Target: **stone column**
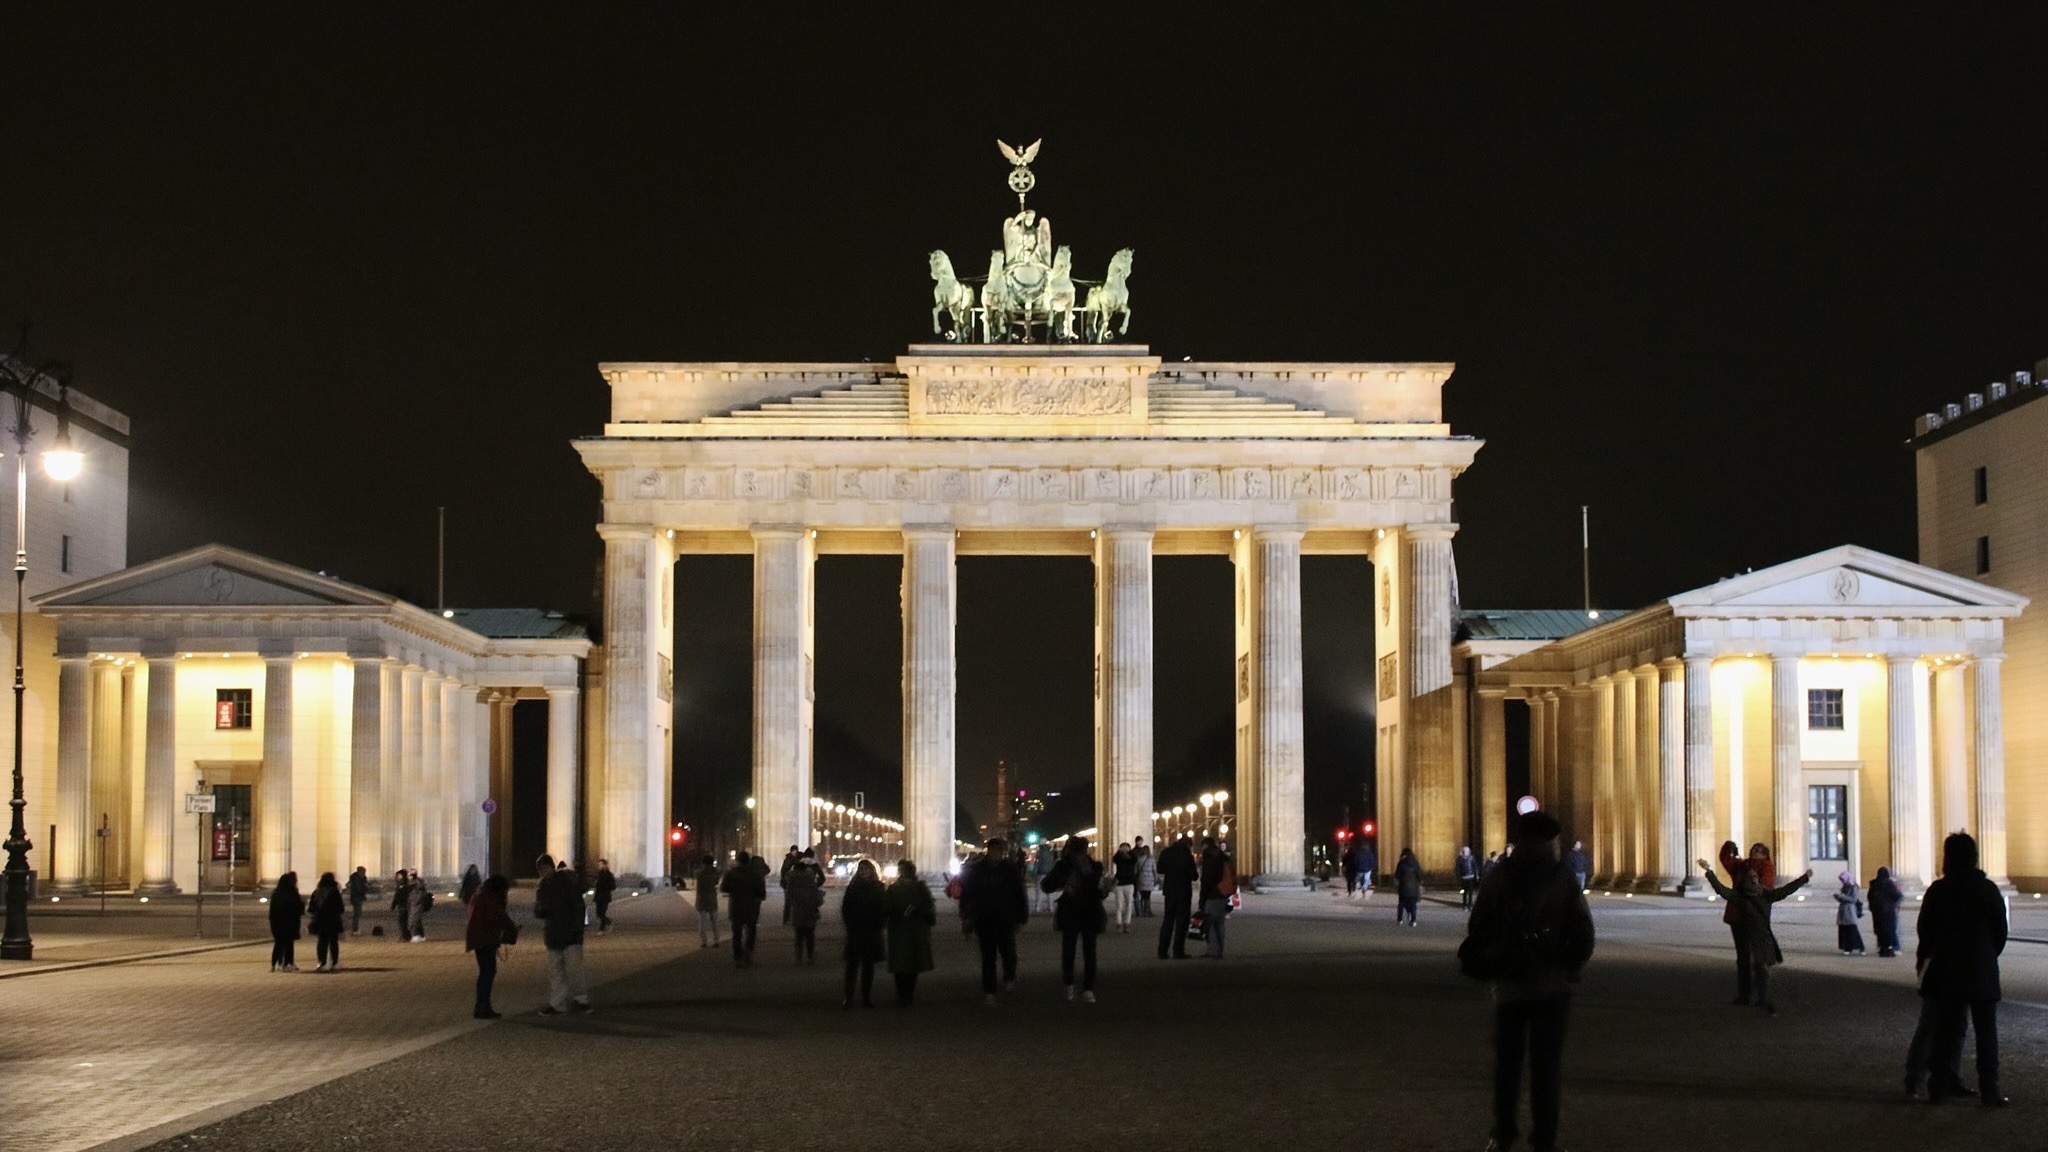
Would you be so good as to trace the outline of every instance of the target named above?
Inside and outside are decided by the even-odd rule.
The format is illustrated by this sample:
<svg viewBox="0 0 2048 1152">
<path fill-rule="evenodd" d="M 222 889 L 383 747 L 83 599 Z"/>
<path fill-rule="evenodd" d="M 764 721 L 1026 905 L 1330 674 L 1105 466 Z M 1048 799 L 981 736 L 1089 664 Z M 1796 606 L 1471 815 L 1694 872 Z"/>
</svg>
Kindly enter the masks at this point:
<svg viewBox="0 0 2048 1152">
<path fill-rule="evenodd" d="M 1602 888 L 1611 882 L 1617 870 L 1619 852 L 1615 830 L 1615 763 L 1614 752 L 1615 704 L 1615 685 L 1612 677 L 1602 676 L 1593 682 L 1595 715 L 1592 730 L 1593 788 L 1593 835 L 1587 839 L 1593 855 L 1591 885 Z"/>
<path fill-rule="evenodd" d="M 93 670 L 88 656 L 63 656 L 59 658 L 57 789 L 56 793 L 56 837 L 53 847 L 53 872 L 49 886 L 54 895 L 74 895 L 86 892 L 92 833 L 96 823 L 91 814 L 91 749 L 93 722 Z"/>
<path fill-rule="evenodd" d="M 760 526 L 753 528 L 754 557 L 753 608 L 753 763 L 754 827 L 758 850 L 777 862 L 789 845 L 805 846 L 812 842 L 811 830 L 813 691 L 812 642 L 815 550 L 809 533 L 801 526 Z"/>
<path fill-rule="evenodd" d="M 493 845 L 494 867 L 508 875 L 523 875 L 530 870 L 531 862 L 512 859 L 510 831 L 516 826 L 516 799 L 512 785 L 512 718 L 516 697 L 513 692 L 501 690 L 492 694 L 488 702 L 490 777 L 498 811 L 493 817 L 498 835 Z M 544 816 L 554 810 L 550 800 L 556 785 L 553 743 L 556 727 L 561 721 L 550 696 L 549 761 L 543 805 Z M 567 850 L 555 848 L 557 833 L 574 836 L 568 830 L 558 829 L 544 819 L 545 835 L 543 849 L 553 854 Z M 576 774 L 572 768 L 567 774 L 568 806 L 573 821 L 577 790 Z M 575 725 L 565 737 L 572 761 L 576 750 Z"/>
<path fill-rule="evenodd" d="M 1535 797 L 1544 810 L 1551 810 L 1557 801 L 1548 766 L 1550 710 L 1546 699 L 1539 695 L 1531 695 L 1527 700 L 1529 716 L 1529 793 Z"/>
<path fill-rule="evenodd" d="M 468 839 L 465 857 L 478 863 L 481 871 L 487 876 L 498 867 L 492 836 L 492 815 L 482 812 L 482 801 L 487 797 L 495 799 L 501 812 L 506 798 L 500 798 L 491 755 L 491 742 L 494 720 L 493 706 L 482 691 L 465 691 L 464 704 L 468 719 L 464 729 L 465 757 L 471 783 L 464 818 Z"/>
<path fill-rule="evenodd" d="M 1976 835 L 1980 851 L 1980 866 L 1988 877 L 2002 888 L 2012 889 L 2008 874 L 2008 843 L 2006 818 L 2004 748 L 2002 712 L 2002 654 L 1976 657 L 1971 664 L 1974 729 L 1973 743 L 1976 766 Z"/>
<path fill-rule="evenodd" d="M 1239 874 L 1280 890 L 1300 890 L 1304 873 L 1303 755 L 1300 593 L 1299 581 L 1301 530 L 1255 529 L 1241 534 L 1235 547 L 1239 596 L 1238 716 L 1239 728 L 1234 856 Z"/>
<path fill-rule="evenodd" d="M 1609 884 L 1620 891 L 1631 887 L 1643 873 L 1636 856 L 1639 847 L 1635 788 L 1637 721 L 1634 674 L 1624 671 L 1615 674 L 1612 680 L 1614 703 L 1611 739 L 1615 782 L 1612 818 L 1614 857 L 1609 876 Z"/>
<path fill-rule="evenodd" d="M 140 895 L 164 895 L 179 891 L 174 881 L 175 859 L 175 822 L 179 814 L 176 789 L 176 680 L 179 661 L 174 654 L 146 654 L 148 673 L 146 693 L 142 878 L 135 891 Z"/>
<path fill-rule="evenodd" d="M 952 864 L 956 799 L 955 728 L 956 665 L 955 632 L 957 589 L 955 531 L 950 525 L 905 525 L 902 583 L 903 743 L 905 854 L 923 874 L 937 879 Z"/>
<path fill-rule="evenodd" d="M 367 651 L 351 654 L 353 669 L 351 723 L 350 804 L 350 858 L 344 862 L 351 870 L 358 864 L 377 874 L 382 868 L 385 854 L 382 841 L 385 827 L 383 808 L 386 723 L 383 710 L 387 661 L 379 654 Z"/>
<path fill-rule="evenodd" d="M 1151 813 L 1154 809 L 1152 529 L 1109 525 L 1098 532 L 1095 550 L 1095 617 L 1096 825 L 1102 845 L 1113 853 L 1116 844 L 1151 834 Z"/>
<path fill-rule="evenodd" d="M 1804 710 L 1799 678 L 1799 657 L 1775 655 L 1771 659 L 1772 778 L 1773 784 L 1773 845 L 1777 874 L 1786 882 L 1806 869 L 1806 806 L 1804 802 L 1801 749 Z"/>
<path fill-rule="evenodd" d="M 1887 744 L 1892 870 L 1909 892 L 1922 888 L 1933 879 L 1934 868 L 1921 833 L 1921 819 L 1924 806 L 1918 762 L 1919 743 L 1917 697 L 1914 675 L 1916 661 L 1911 657 L 1889 655 L 1886 659 L 1887 687 Z M 1803 862 L 1789 872 L 1780 864 L 1781 876 L 1797 875 Z"/>
<path fill-rule="evenodd" d="M 379 884 L 387 882 L 394 872 L 405 863 L 403 830 L 405 743 L 405 677 L 402 665 L 395 660 L 386 660 L 381 679 L 381 740 L 379 813 L 381 838 L 376 861 L 366 861 Z"/>
<path fill-rule="evenodd" d="M 1477 693 L 1478 761 L 1478 786 L 1480 793 L 1476 807 L 1480 823 L 1478 843 L 1473 845 L 1475 854 L 1483 860 L 1488 851 L 1498 849 L 1507 843 L 1509 811 L 1506 784 L 1506 768 L 1505 691 L 1481 688 Z"/>
<path fill-rule="evenodd" d="M 468 765 L 463 756 L 462 730 L 470 718 L 470 711 L 461 703 L 462 685 L 457 676 L 445 676 L 440 683 L 439 718 L 440 728 L 439 777 L 435 792 L 438 802 L 434 823 L 441 833 L 440 851 L 437 855 L 437 870 L 442 878 L 459 879 L 466 861 L 462 861 L 463 830 L 468 814 L 466 805 Z"/>
<path fill-rule="evenodd" d="M 430 668 L 423 673 L 420 689 L 420 718 L 421 750 L 419 782 L 415 796 L 413 819 L 418 846 L 418 868 L 423 879 L 442 879 L 444 845 L 443 809 L 445 798 L 442 701 L 444 676 Z"/>
<path fill-rule="evenodd" d="M 669 784 L 668 733 L 673 721 L 671 611 L 674 552 L 670 540 L 647 525 L 600 525 L 606 548 L 604 609 L 606 655 L 603 802 L 597 823 L 597 843 L 585 848 L 585 855 L 608 857 L 622 885 L 665 874 Z"/>
<path fill-rule="evenodd" d="M 577 747 L 579 692 L 574 688 L 549 688 L 546 781 L 546 851 L 560 858 L 574 859 L 583 850 L 576 833 Z M 508 700 L 503 709 L 504 754 L 509 761 L 512 705 Z"/>
<path fill-rule="evenodd" d="M 1968 673 L 1962 665 L 1947 665 L 1934 668 L 1931 676 L 1934 774 L 1939 806 L 1935 827 L 1944 833 L 1967 828 L 1975 823 L 1974 802 L 1971 793 L 1970 764 L 1974 727 L 1968 696 Z"/>
<path fill-rule="evenodd" d="M 390 871 L 420 867 L 424 850 L 418 823 L 419 796 L 423 787 L 422 774 L 424 753 L 423 692 L 424 670 L 418 664 L 406 663 L 400 676 L 402 765 L 397 821 L 399 827 L 398 856 Z"/>
<path fill-rule="evenodd" d="M 1642 666 L 1635 671 L 1635 749 L 1632 766 L 1633 826 L 1635 830 L 1635 889 L 1654 892 L 1661 887 L 1661 806 L 1660 739 L 1659 723 L 1661 711 L 1658 671 L 1654 666 Z"/>
<path fill-rule="evenodd" d="M 1402 768 L 1407 773 L 1410 804 L 1407 832 L 1424 872 L 1433 876 L 1450 876 L 1460 834 L 1459 767 L 1453 760 L 1453 726 L 1451 645 L 1455 622 L 1451 618 L 1454 524 L 1410 525 L 1403 533 L 1406 573 L 1404 652 L 1405 671 Z"/>
<path fill-rule="evenodd" d="M 1718 850 L 1715 838 L 1715 773 L 1711 675 L 1712 657 L 1687 656 L 1683 662 L 1682 680 L 1684 763 L 1684 817 L 1686 832 L 1684 891 L 1688 895 L 1707 895 L 1711 890 L 1700 875 L 1693 872 L 1694 860 L 1714 860 Z M 1665 683 L 1666 701 L 1671 698 L 1668 678 Z M 1665 741 L 1667 750 L 1672 736 L 1667 732 Z"/>
<path fill-rule="evenodd" d="M 263 759 L 256 807 L 261 816 L 256 829 L 259 883 L 268 884 L 293 868 L 294 759 L 293 752 L 293 682 L 296 660 L 291 651 L 277 652 L 267 644 L 260 649 L 265 667 L 262 746 Z"/>
<path fill-rule="evenodd" d="M 1662 893 L 1682 892 L 1691 872 L 1686 775 L 1686 695 L 1683 663 L 1669 658 L 1656 665 L 1658 702 L 1653 733 L 1657 742 L 1654 749 L 1656 846 L 1654 888 Z"/>
</svg>

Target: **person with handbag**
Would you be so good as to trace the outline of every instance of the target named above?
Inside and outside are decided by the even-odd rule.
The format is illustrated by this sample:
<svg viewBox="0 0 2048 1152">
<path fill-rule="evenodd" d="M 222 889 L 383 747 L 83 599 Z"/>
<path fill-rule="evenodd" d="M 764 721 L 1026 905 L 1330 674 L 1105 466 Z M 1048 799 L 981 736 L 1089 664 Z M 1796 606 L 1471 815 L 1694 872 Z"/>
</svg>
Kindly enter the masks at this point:
<svg viewBox="0 0 2048 1152">
<path fill-rule="evenodd" d="M 1834 896 L 1837 903 L 1837 917 L 1838 947 L 1843 955 L 1865 955 L 1865 949 L 1858 921 L 1864 913 L 1862 896 L 1853 874 L 1845 870 L 1837 876 L 1841 886 Z"/>
<path fill-rule="evenodd" d="M 1081 954 L 1082 968 L 1078 997 L 1084 1003 L 1096 1002 L 1094 990 L 1097 971 L 1097 941 L 1108 925 L 1104 901 L 1115 880 L 1089 853 L 1089 841 L 1083 836 L 1070 836 L 1054 869 L 1039 883 L 1043 892 L 1057 895 L 1054 908 L 1056 928 L 1062 935 L 1062 975 L 1068 1002 L 1076 1000 L 1075 962 L 1077 947 Z"/>
<path fill-rule="evenodd" d="M 502 1015 L 492 1008 L 492 994 L 501 948 L 509 948 L 517 942 L 519 929 L 507 911 L 508 880 L 503 874 L 494 873 L 482 882 L 469 901 L 465 935 L 465 948 L 476 956 L 477 974 L 473 1019 L 497 1020 Z"/>
<path fill-rule="evenodd" d="M 1232 909 L 1231 898 L 1237 894 L 1237 882 L 1233 856 L 1212 837 L 1205 837 L 1199 865 L 1200 907 L 1205 945 L 1204 958 L 1221 960 L 1224 956 L 1225 922 Z"/>
<path fill-rule="evenodd" d="M 1707 861 L 1697 860 L 1703 875 L 1715 892 L 1729 904 L 1739 961 L 1746 960 L 1750 977 L 1744 991 L 1753 990 L 1756 1004 L 1767 1014 L 1776 1015 L 1775 1005 L 1769 996 L 1769 970 L 1783 962 L 1783 955 L 1771 926 L 1771 906 L 1793 894 L 1811 879 L 1811 869 L 1787 884 L 1773 888 L 1763 886 L 1758 869 L 1743 868 L 1738 875 L 1737 886 L 1732 889 L 1720 881 Z M 1737 1004 L 1747 1004 L 1749 999 L 1739 998 Z"/>
</svg>

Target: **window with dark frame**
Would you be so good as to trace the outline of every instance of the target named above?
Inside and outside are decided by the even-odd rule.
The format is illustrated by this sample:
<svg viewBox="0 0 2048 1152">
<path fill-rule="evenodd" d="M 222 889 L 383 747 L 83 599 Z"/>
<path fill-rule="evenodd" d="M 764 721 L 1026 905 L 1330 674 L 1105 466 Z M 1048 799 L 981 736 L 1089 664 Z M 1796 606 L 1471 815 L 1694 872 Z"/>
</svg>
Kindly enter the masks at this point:
<svg viewBox="0 0 2048 1152">
<path fill-rule="evenodd" d="M 1816 785 L 1808 787 L 1808 837 L 1807 852 L 1809 860 L 1847 860 L 1849 847 L 1847 833 L 1847 785 Z"/>
<path fill-rule="evenodd" d="M 1991 568 L 1991 553 L 1989 536 L 1981 536 L 1976 539 L 1976 574 L 1981 575 L 1989 574 Z"/>
<path fill-rule="evenodd" d="M 217 730 L 241 729 L 245 730 L 253 728 L 253 689 L 217 689 L 215 724 Z"/>
<path fill-rule="evenodd" d="M 1841 731 L 1845 729 L 1845 713 L 1844 708 L 1845 690 L 1837 688 L 1820 688 L 1807 690 L 1807 729 L 1817 731 Z"/>
<path fill-rule="evenodd" d="M 71 572 L 71 535 L 61 535 L 60 558 L 60 571 L 67 574 Z"/>
<path fill-rule="evenodd" d="M 1988 467 L 1980 466 L 1974 470 L 1974 501 L 1976 505 L 1983 505 L 1988 503 Z"/>
</svg>

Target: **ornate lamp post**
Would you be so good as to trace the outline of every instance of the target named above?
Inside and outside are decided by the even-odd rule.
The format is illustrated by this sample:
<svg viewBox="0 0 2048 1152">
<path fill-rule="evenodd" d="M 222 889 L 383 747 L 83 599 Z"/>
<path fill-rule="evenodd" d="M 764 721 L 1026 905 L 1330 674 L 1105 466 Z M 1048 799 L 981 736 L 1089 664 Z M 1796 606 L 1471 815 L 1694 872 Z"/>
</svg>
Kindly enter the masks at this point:
<svg viewBox="0 0 2048 1152">
<path fill-rule="evenodd" d="M 11 821 L 4 868 L 6 904 L 4 935 L 0 935 L 0 959 L 27 960 L 34 956 L 27 915 L 29 868 L 26 853 L 33 847 L 26 833 L 23 761 L 24 729 L 24 631 L 27 561 L 25 525 L 27 510 L 27 447 L 32 434 L 30 417 L 33 395 L 46 380 L 54 385 L 58 427 L 56 439 L 43 458 L 47 473 L 60 482 L 75 478 L 82 466 L 82 455 L 71 446 L 68 430 L 68 368 L 53 361 L 22 375 L 15 357 L 0 357 L 0 383 L 15 399 L 15 418 L 10 432 L 15 446 L 16 497 L 15 522 L 14 698 Z"/>
</svg>

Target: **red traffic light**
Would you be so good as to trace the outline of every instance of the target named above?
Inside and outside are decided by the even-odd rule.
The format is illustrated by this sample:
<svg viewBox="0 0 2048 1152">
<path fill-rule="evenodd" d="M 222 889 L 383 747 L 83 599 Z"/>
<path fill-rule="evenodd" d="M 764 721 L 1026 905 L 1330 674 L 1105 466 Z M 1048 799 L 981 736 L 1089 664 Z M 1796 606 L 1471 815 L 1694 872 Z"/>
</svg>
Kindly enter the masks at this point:
<svg viewBox="0 0 2048 1152">
<path fill-rule="evenodd" d="M 1373 836 L 1375 832 L 1375 824 L 1371 821 L 1365 821 L 1361 827 L 1361 834 L 1367 837 Z"/>
<path fill-rule="evenodd" d="M 1343 841 L 1349 838 L 1350 834 L 1348 829 L 1340 828 L 1335 833 L 1336 837 L 1339 841 Z"/>
<path fill-rule="evenodd" d="M 686 838 L 686 831 L 680 827 L 676 827 L 671 830 L 669 838 L 672 844 L 682 844 Z"/>
</svg>

